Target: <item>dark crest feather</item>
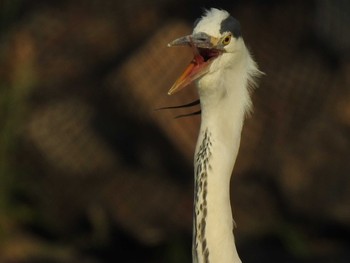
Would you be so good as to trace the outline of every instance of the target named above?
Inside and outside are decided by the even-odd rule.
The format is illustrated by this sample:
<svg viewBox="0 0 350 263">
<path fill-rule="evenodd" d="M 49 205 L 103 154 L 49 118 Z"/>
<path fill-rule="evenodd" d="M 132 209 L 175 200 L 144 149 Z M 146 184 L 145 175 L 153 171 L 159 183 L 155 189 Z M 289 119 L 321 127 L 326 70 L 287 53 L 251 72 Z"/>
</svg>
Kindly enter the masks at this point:
<svg viewBox="0 0 350 263">
<path fill-rule="evenodd" d="M 241 29 L 239 21 L 234 18 L 235 17 L 229 16 L 221 22 L 220 32 L 221 34 L 225 32 L 231 32 L 235 38 L 239 38 L 241 35 Z"/>
<path fill-rule="evenodd" d="M 196 105 L 200 104 L 200 100 L 198 100 L 200 99 L 196 100 L 192 102 L 186 104 L 174 106 L 163 107 L 156 109 L 157 111 L 160 110 L 172 109 L 183 108 L 191 107 Z"/>
<path fill-rule="evenodd" d="M 187 114 L 179 115 L 174 118 L 176 119 L 186 117 L 197 115 L 201 114 L 201 110 Z"/>
<path fill-rule="evenodd" d="M 192 102 L 186 104 L 174 106 L 163 107 L 156 109 L 156 111 L 161 110 L 171 109 L 184 108 L 195 106 L 201 103 L 199 99 Z M 186 117 L 197 115 L 201 113 L 201 110 L 187 114 L 184 114 L 176 116 L 175 119 Z"/>
</svg>

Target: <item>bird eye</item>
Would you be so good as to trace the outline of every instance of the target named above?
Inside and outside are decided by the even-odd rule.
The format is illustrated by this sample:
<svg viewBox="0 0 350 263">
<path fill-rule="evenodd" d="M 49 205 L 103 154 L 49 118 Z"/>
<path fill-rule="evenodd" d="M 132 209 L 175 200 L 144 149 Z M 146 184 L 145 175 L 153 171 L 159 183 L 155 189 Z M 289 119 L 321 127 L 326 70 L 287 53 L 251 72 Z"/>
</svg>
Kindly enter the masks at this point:
<svg viewBox="0 0 350 263">
<path fill-rule="evenodd" d="M 232 36 L 230 35 L 228 35 L 222 40 L 222 44 L 227 45 L 230 43 L 231 39 Z"/>
</svg>

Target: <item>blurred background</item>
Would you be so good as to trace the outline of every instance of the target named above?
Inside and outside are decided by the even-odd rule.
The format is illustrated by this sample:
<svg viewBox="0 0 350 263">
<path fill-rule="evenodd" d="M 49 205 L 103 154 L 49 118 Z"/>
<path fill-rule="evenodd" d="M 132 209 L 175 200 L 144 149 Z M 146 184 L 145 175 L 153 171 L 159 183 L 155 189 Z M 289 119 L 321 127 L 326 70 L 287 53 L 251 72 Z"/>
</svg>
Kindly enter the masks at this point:
<svg viewBox="0 0 350 263">
<path fill-rule="evenodd" d="M 191 249 L 193 178 L 192 158 L 200 120 L 199 116 L 177 119 L 173 117 L 190 112 L 186 110 L 154 111 L 160 107 L 187 103 L 197 98 L 195 87 L 188 88 L 179 94 L 169 97 L 166 92 L 192 58 L 190 50 L 165 47 L 171 40 L 191 32 L 193 21 L 202 14 L 203 8 L 216 7 L 226 9 L 241 22 L 244 39 L 265 75 L 253 95 L 254 113 L 245 123 L 240 151 L 231 185 L 234 216 L 238 227 L 235 232 L 238 249 L 243 262 L 350 262 L 350 2 L 346 0 L 256 0 L 238 1 L 130 0 L 126 1 L 100 0 L 53 1 L 1 0 L 0 12 L 0 263 L 98 263 L 121 262 L 168 263 L 191 262 Z"/>
</svg>

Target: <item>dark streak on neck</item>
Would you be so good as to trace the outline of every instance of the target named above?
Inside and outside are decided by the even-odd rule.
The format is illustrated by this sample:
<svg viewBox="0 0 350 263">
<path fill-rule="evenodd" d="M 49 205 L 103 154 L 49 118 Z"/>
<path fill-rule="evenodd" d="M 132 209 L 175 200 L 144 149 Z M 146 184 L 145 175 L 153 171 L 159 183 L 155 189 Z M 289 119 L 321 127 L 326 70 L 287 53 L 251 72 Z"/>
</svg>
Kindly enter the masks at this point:
<svg viewBox="0 0 350 263">
<path fill-rule="evenodd" d="M 198 262 L 198 254 L 202 254 L 203 260 L 204 263 L 209 263 L 209 249 L 207 245 L 206 235 L 206 231 L 207 207 L 207 198 L 208 172 L 211 168 L 209 162 L 211 155 L 211 146 L 212 144 L 209 131 L 205 130 L 203 138 L 197 153 L 195 157 L 196 159 L 195 189 L 194 212 L 194 225 L 193 250 L 194 262 Z"/>
</svg>

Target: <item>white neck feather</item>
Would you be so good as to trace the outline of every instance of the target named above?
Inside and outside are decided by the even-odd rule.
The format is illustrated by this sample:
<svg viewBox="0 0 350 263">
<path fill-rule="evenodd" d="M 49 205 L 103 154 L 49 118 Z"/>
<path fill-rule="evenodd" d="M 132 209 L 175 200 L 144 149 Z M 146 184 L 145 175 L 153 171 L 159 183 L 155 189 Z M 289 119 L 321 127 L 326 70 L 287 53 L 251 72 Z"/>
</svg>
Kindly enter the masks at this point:
<svg viewBox="0 0 350 263">
<path fill-rule="evenodd" d="M 231 66 L 218 71 L 210 72 L 198 81 L 197 85 L 201 103 L 202 117 L 200 132 L 197 143 L 194 162 L 195 172 L 195 210 L 193 246 L 193 262 L 204 263 L 236 263 L 241 262 L 236 249 L 233 233 L 233 220 L 230 201 L 230 181 L 231 175 L 239 149 L 242 127 L 245 115 L 250 109 L 251 102 L 249 92 L 249 84 L 255 76 L 260 74 L 247 49 L 243 48 L 247 51 L 237 54 L 225 54 L 213 62 L 212 68 L 216 69 L 214 63 L 223 63 L 227 59 L 235 59 Z"/>
</svg>

